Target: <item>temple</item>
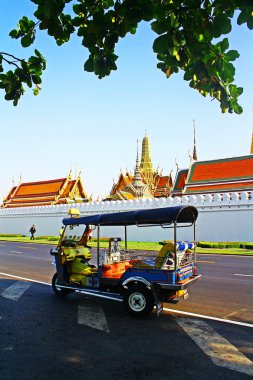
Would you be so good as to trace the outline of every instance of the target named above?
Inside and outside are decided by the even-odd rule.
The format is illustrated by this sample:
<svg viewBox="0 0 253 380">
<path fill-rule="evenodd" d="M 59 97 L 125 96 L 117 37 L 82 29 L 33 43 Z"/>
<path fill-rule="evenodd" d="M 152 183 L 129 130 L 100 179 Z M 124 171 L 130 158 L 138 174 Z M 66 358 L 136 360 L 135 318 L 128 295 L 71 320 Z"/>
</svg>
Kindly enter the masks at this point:
<svg viewBox="0 0 253 380">
<path fill-rule="evenodd" d="M 182 169 L 177 172 L 172 193 L 171 195 L 174 196 L 221 193 L 226 192 L 234 192 L 253 191 L 253 132 L 252 137 L 250 155 L 205 161 L 197 161 L 195 134 L 194 132 L 194 152 L 189 169 Z"/>
<path fill-rule="evenodd" d="M 13 186 L 6 198 L 4 199 L 1 207 L 5 208 L 28 207 L 33 206 L 54 205 L 71 203 L 86 202 L 88 201 L 86 192 L 85 191 L 79 174 L 77 178 L 73 181 L 70 172 L 68 177 L 64 178 L 37 182 L 21 183 L 17 186 Z"/>
<path fill-rule="evenodd" d="M 172 191 L 173 183 L 171 173 L 167 176 L 163 176 L 161 171 L 159 172 L 153 168 L 151 157 L 151 151 L 149 138 L 146 132 L 146 134 L 142 141 L 142 151 L 141 160 L 139 160 L 138 145 L 137 148 L 137 155 L 135 168 L 133 176 L 127 169 L 125 175 L 121 171 L 117 182 L 113 184 L 110 194 L 103 200 L 124 200 L 140 198 L 151 198 L 168 197 Z"/>
</svg>

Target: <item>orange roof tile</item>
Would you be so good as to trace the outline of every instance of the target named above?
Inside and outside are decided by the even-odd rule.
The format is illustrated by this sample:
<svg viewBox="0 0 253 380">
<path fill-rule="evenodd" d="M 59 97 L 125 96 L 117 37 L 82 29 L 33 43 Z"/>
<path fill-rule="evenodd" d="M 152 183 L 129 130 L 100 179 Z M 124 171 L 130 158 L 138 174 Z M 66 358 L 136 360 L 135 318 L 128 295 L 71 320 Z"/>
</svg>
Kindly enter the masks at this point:
<svg viewBox="0 0 253 380">
<path fill-rule="evenodd" d="M 78 188 L 77 195 L 79 191 L 81 198 L 87 198 L 86 194 L 83 188 L 80 177 L 76 180 L 72 180 L 68 177 L 64 178 L 46 181 L 26 183 L 21 184 L 17 187 L 12 189 L 3 203 L 3 207 L 20 207 L 40 205 L 46 205 L 64 203 L 68 203 L 68 200 L 71 199 L 70 193 L 73 188 L 77 184 Z M 62 189 L 63 189 L 63 193 L 61 194 Z"/>
<path fill-rule="evenodd" d="M 188 169 L 182 169 L 178 171 L 173 188 L 172 193 L 173 196 L 182 194 L 182 192 L 185 186 L 185 182 L 188 175 Z"/>
<path fill-rule="evenodd" d="M 20 185 L 15 195 L 16 196 L 24 196 L 31 195 L 36 196 L 34 195 L 49 194 L 54 194 L 58 193 L 61 187 L 64 183 L 66 180 L 66 178 L 62 179 L 61 179 L 49 181 L 36 182 L 28 183 L 24 183 Z"/>
<path fill-rule="evenodd" d="M 169 181 L 169 176 L 163 176 L 159 178 L 158 188 L 159 187 L 163 187 L 167 186 L 167 185 Z"/>
<path fill-rule="evenodd" d="M 248 156 L 236 157 L 225 159 L 209 161 L 196 162 L 191 166 L 188 184 L 199 183 L 223 181 L 246 178 L 253 178 L 253 155 Z"/>
</svg>

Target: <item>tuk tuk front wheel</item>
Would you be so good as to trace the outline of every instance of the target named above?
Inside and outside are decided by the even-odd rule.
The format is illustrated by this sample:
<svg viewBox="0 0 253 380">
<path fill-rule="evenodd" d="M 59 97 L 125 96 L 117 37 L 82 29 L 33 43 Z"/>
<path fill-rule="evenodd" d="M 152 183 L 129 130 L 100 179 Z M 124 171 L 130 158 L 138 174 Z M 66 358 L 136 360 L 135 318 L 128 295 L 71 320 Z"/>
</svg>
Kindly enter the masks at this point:
<svg viewBox="0 0 253 380">
<path fill-rule="evenodd" d="M 54 291 L 56 295 L 63 296 L 65 296 L 73 292 L 72 291 L 72 290 L 65 289 L 61 288 L 57 288 L 58 278 L 57 273 L 55 273 L 52 279 L 52 285 L 53 291 Z"/>
<path fill-rule="evenodd" d="M 128 313 L 136 317 L 144 317 L 151 313 L 153 309 L 154 305 L 154 299 L 151 291 L 144 286 L 136 284 L 132 285 L 130 285 L 128 289 L 123 298 L 124 305 Z"/>
</svg>

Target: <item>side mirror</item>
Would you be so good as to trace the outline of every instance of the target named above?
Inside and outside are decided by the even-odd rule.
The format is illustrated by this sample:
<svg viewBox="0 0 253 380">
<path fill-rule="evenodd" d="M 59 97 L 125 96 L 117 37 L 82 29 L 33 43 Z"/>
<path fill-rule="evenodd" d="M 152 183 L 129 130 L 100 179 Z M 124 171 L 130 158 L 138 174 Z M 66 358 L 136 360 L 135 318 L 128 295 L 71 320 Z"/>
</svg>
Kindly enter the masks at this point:
<svg viewBox="0 0 253 380">
<path fill-rule="evenodd" d="M 53 247 L 50 251 L 50 253 L 52 256 L 56 256 L 59 252 L 58 249 L 54 248 Z"/>
</svg>

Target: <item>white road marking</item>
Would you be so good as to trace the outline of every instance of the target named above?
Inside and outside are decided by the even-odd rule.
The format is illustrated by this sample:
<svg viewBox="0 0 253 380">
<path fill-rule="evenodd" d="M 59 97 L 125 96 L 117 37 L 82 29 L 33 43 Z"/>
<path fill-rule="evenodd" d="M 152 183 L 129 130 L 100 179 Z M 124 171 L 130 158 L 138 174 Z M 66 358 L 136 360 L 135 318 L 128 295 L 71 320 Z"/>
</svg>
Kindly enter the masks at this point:
<svg viewBox="0 0 253 380">
<path fill-rule="evenodd" d="M 234 282 L 235 280 L 235 279 L 231 277 L 232 278 L 218 277 L 212 276 L 202 275 L 202 278 L 214 279 L 216 280 L 227 281 Z M 236 278 L 236 281 L 238 282 L 242 281 L 240 282 L 247 282 L 247 279 L 242 279 Z M 251 282 L 251 281 L 248 280 L 248 282 L 252 283 Z"/>
<path fill-rule="evenodd" d="M 0 294 L 2 297 L 16 301 L 20 300 L 19 299 L 23 294 L 31 285 L 31 283 L 30 283 L 18 281 L 17 282 L 13 284 L 6 289 L 2 292 Z"/>
<path fill-rule="evenodd" d="M 98 330 L 104 331 L 108 333 L 110 332 L 102 307 L 99 303 L 92 303 L 91 305 L 89 300 L 89 305 L 79 305 L 78 308 L 78 324 L 80 324 L 85 325 Z"/>
<path fill-rule="evenodd" d="M 206 323 L 200 320 L 195 320 L 182 317 L 184 318 L 178 318 L 177 322 L 191 338 L 211 359 L 215 365 L 228 368 L 233 370 L 247 374 L 253 376 L 253 362 L 245 356 L 234 346 L 228 341 L 220 335 Z"/>
<path fill-rule="evenodd" d="M 167 308 L 163 308 L 164 311 L 168 311 L 168 312 L 177 314 L 186 315 L 199 318 L 217 321 L 219 322 L 223 322 L 236 325 L 248 327 L 253 328 L 253 324 L 252 324 L 231 320 L 215 317 L 189 312 L 177 310 Z"/>
<path fill-rule="evenodd" d="M 5 347 L 1 350 L 6 351 L 11 351 L 15 348 L 11 346 L 7 347 Z"/>
<path fill-rule="evenodd" d="M 240 276 L 249 277 L 253 277 L 253 275 L 245 274 L 233 274 L 236 276 Z"/>
<path fill-rule="evenodd" d="M 231 320 L 205 315 L 189 312 L 188 312 L 181 310 L 176 310 L 168 308 L 163 308 L 163 310 L 172 313 L 178 314 L 191 316 L 199 318 L 211 320 L 242 326 L 253 328 L 253 324 L 246 323 L 237 321 Z M 15 275 L 0 272 L 0 275 L 23 280 L 31 282 L 38 283 L 44 285 L 51 286 L 51 283 L 44 282 L 28 278 L 22 277 Z"/>
<path fill-rule="evenodd" d="M 18 251 L 9 251 L 12 253 L 22 253 L 24 252 Z"/>
<path fill-rule="evenodd" d="M 4 273 L 0 272 L 0 276 L 1 275 L 9 277 L 18 279 L 31 282 L 37 283 L 45 285 L 47 285 L 51 286 L 51 283 L 48 283 L 36 280 L 23 277 L 15 275 Z"/>
</svg>

